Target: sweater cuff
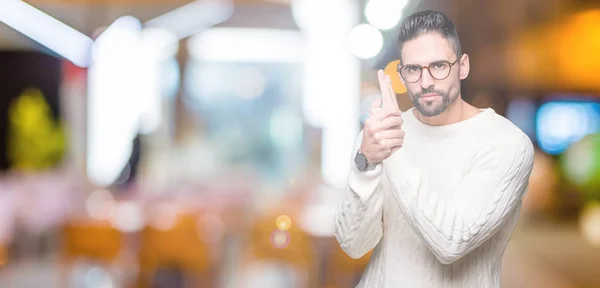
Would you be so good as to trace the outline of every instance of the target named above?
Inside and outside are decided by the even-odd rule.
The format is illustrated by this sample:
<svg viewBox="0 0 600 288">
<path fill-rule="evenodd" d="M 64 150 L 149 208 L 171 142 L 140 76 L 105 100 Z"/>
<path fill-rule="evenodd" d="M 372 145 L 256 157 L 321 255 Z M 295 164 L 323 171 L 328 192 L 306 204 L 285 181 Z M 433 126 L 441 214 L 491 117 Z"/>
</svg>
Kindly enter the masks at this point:
<svg viewBox="0 0 600 288">
<path fill-rule="evenodd" d="M 355 165 L 351 165 L 351 170 L 349 176 L 349 186 L 352 191 L 364 202 L 368 200 L 377 188 L 380 183 L 383 170 L 382 164 L 380 162 L 373 170 L 365 171 L 360 171 Z"/>
</svg>

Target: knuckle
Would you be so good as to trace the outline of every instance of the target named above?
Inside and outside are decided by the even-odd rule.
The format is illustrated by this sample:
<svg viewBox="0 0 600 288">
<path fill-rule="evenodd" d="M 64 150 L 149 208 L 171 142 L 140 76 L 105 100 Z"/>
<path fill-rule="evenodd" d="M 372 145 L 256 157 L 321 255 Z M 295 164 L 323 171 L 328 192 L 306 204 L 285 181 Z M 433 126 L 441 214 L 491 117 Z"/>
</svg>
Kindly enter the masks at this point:
<svg viewBox="0 0 600 288">
<path fill-rule="evenodd" d="M 381 133 L 375 132 L 373 136 L 373 139 L 378 142 L 382 141 L 381 140 Z"/>
</svg>

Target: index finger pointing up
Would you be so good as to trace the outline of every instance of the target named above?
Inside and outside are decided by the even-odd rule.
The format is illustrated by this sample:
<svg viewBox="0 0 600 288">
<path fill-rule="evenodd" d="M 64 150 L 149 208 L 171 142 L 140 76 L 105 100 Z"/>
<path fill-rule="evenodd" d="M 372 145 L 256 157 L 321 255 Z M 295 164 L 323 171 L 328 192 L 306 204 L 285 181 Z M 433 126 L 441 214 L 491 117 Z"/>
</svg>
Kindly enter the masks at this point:
<svg viewBox="0 0 600 288">
<path fill-rule="evenodd" d="M 379 70 L 378 73 L 378 79 L 382 97 L 382 108 L 396 108 L 397 106 L 396 102 L 395 95 L 392 94 L 392 89 L 390 89 L 390 84 L 388 81 L 387 77 L 384 73 L 383 70 Z"/>
</svg>

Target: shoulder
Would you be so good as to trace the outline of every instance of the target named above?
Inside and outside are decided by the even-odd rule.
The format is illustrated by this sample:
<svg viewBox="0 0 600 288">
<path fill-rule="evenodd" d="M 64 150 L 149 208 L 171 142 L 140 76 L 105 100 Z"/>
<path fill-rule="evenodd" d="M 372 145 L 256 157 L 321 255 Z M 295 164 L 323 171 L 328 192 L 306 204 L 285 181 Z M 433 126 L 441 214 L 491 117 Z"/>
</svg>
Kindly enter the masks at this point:
<svg viewBox="0 0 600 288">
<path fill-rule="evenodd" d="M 529 137 L 519 128 L 503 116 L 493 112 L 485 123 L 481 128 L 481 133 L 477 138 L 481 144 L 480 149 L 489 154 L 507 159 L 512 159 L 524 161 L 532 161 L 534 152 L 534 146 Z"/>
<path fill-rule="evenodd" d="M 481 138 L 489 144 L 493 143 L 504 144 L 504 145 L 512 143 L 524 145 L 529 145 L 533 146 L 529 137 L 522 130 L 509 120 L 503 116 L 496 113 L 492 112 L 485 123 L 481 126 Z"/>
</svg>

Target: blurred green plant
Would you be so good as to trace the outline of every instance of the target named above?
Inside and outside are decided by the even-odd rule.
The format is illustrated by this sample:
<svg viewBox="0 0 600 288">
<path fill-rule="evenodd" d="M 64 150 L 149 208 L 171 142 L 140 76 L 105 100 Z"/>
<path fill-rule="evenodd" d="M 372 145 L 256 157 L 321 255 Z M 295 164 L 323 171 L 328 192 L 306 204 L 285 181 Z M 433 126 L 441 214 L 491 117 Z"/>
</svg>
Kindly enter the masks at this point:
<svg viewBox="0 0 600 288">
<path fill-rule="evenodd" d="M 559 161 L 566 179 L 576 187 L 583 193 L 582 198 L 583 202 L 592 201 L 600 201 L 600 134 L 591 134 L 574 143 L 560 156 Z"/>
<path fill-rule="evenodd" d="M 43 170 L 57 165 L 62 159 L 66 148 L 66 137 L 64 127 L 60 122 L 54 120 L 49 106 L 40 90 L 33 88 L 29 88 L 24 90 L 20 96 L 12 103 L 9 109 L 8 157 L 11 162 L 11 169 L 24 172 L 31 172 Z"/>
</svg>

